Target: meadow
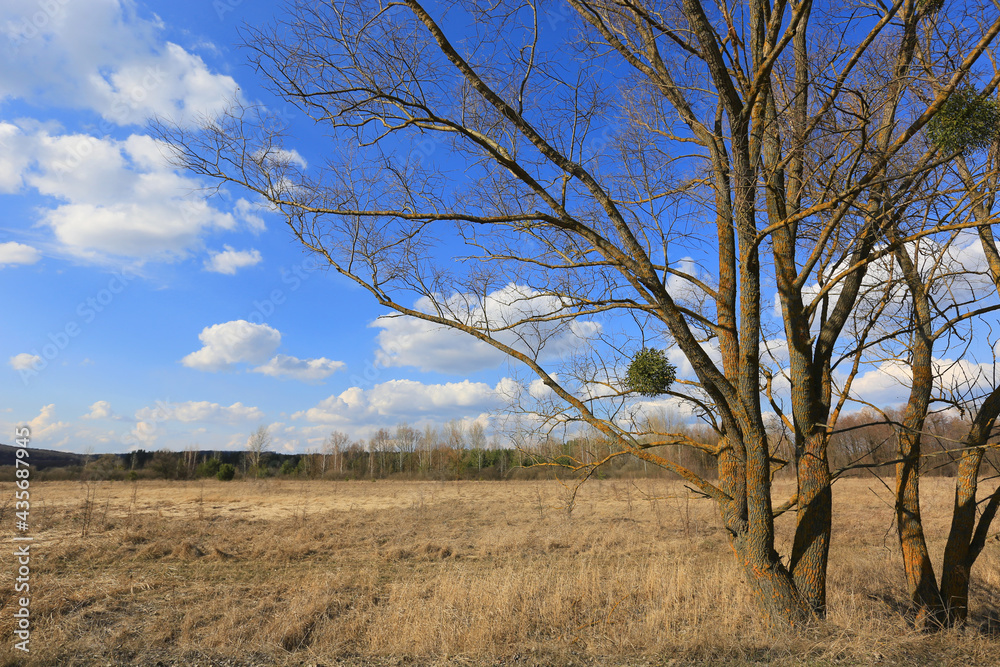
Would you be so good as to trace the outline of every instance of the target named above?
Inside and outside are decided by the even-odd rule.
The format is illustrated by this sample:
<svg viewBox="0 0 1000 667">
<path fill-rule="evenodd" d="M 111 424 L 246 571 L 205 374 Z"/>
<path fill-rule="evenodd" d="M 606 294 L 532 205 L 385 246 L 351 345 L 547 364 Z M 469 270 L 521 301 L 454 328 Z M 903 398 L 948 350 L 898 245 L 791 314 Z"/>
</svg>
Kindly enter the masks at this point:
<svg viewBox="0 0 1000 667">
<path fill-rule="evenodd" d="M 764 626 L 738 572 L 713 505 L 667 479 L 593 480 L 582 487 L 571 510 L 568 489 L 557 481 L 457 482 L 341 482 L 264 479 L 256 481 L 39 482 L 32 485 L 31 654 L 13 650 L 14 560 L 1 558 L 0 664 L 11 665 L 500 665 L 870 665 L 1000 665 L 1000 541 L 994 536 L 974 569 L 971 621 L 964 629 L 921 635 L 910 628 L 889 490 L 877 480 L 849 479 L 836 483 L 828 621 L 794 634 Z M 953 488 L 948 478 L 924 480 L 925 517 L 936 562 L 940 562 Z M 13 484 L 0 488 L 6 541 L 13 535 Z M 787 514 L 778 519 L 784 554 L 794 518 Z M 778 482 L 777 496 L 792 491 Z"/>
</svg>

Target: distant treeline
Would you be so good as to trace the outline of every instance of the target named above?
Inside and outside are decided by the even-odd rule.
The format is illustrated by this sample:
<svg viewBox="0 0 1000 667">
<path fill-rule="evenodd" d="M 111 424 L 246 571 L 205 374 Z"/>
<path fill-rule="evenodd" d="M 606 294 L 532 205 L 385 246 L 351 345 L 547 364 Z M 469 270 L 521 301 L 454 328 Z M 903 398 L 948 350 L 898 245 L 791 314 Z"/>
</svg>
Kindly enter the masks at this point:
<svg viewBox="0 0 1000 667">
<path fill-rule="evenodd" d="M 123 454 L 77 455 L 79 460 L 68 465 L 35 468 L 32 479 L 40 481 L 77 480 L 128 480 L 151 479 L 184 480 L 219 477 L 227 466 L 231 466 L 231 479 L 274 477 L 343 480 L 388 479 L 469 480 L 532 479 L 555 475 L 566 476 L 567 469 L 534 464 L 554 461 L 572 464 L 571 457 L 560 455 L 560 451 L 530 452 L 519 449 L 457 449 L 445 446 L 412 452 L 367 450 L 356 442 L 341 451 L 326 453 L 284 454 L 263 451 L 258 465 L 254 466 L 252 453 L 236 451 L 152 451 L 138 450 Z M 600 469 L 599 477 L 646 475 L 665 476 L 665 472 L 635 459 L 622 458 Z M 13 481 L 14 466 L 0 466 L 0 481 Z M 570 442 L 558 448 L 569 451 L 580 443 Z"/>
<path fill-rule="evenodd" d="M 262 451 L 200 451 L 193 448 L 178 452 L 140 450 L 115 454 L 89 455 L 33 449 L 31 461 L 35 480 L 109 480 L 154 479 L 183 480 L 202 478 L 239 479 L 266 477 L 349 480 L 375 479 L 480 480 L 523 479 L 572 474 L 571 468 L 606 461 L 594 473 L 597 478 L 668 476 L 662 468 L 627 455 L 618 455 L 620 448 L 597 434 L 566 440 L 524 440 L 520 446 L 500 446 L 496 440 L 487 442 L 483 429 L 477 425 L 467 431 L 454 421 L 440 430 L 429 428 L 419 431 L 401 423 L 394 430 L 380 429 L 369 439 L 355 440 L 340 432 L 333 432 L 320 449 L 296 455 Z M 867 411 L 842 416 L 828 446 L 831 468 L 853 477 L 891 469 L 896 457 L 897 411 Z M 644 430 L 685 437 L 701 447 L 673 444 L 656 447 L 650 451 L 679 463 L 702 477 L 715 477 L 716 460 L 708 450 L 718 445 L 718 434 L 704 426 L 680 424 L 662 416 L 649 419 Z M 967 421 L 951 413 L 930 416 L 924 430 L 925 475 L 955 475 L 961 438 L 969 430 Z M 794 467 L 786 464 L 793 455 L 789 434 L 775 419 L 768 430 L 776 475 L 789 474 Z M 15 448 L 0 444 L 0 464 L 13 461 Z M 13 465 L 0 465 L 0 481 L 14 480 Z M 987 455 L 994 467 L 1000 465 L 996 451 Z"/>
</svg>

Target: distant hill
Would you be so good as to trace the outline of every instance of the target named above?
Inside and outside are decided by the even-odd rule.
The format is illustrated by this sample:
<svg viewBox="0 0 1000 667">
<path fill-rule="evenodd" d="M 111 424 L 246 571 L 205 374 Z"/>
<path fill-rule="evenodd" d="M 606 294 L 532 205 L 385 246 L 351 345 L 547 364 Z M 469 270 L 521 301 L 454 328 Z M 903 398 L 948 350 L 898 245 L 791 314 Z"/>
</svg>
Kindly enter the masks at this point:
<svg viewBox="0 0 1000 667">
<path fill-rule="evenodd" d="M 28 447 L 29 454 L 28 463 L 39 470 L 56 467 L 83 465 L 89 460 L 87 456 L 79 454 Z M 0 444 L 0 466 L 14 465 L 16 447 Z"/>
</svg>

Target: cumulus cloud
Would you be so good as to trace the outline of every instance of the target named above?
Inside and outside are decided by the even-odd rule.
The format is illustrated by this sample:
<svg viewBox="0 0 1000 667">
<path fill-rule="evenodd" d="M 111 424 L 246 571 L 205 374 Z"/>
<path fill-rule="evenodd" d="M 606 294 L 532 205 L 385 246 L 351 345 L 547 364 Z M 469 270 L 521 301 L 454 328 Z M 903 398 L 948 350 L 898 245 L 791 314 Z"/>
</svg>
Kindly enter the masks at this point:
<svg viewBox="0 0 1000 667">
<path fill-rule="evenodd" d="M 124 0 L 101 0 L 94 2 L 55 2 L 41 5 L 34 0 L 8 0 L 0 5 L 0 37 L 16 57 L 17 66 L 0 69 L 0 97 L 30 97 L 33 101 L 68 108 L 90 109 L 101 115 L 107 123 L 119 125 L 143 124 L 149 116 L 158 115 L 186 123 L 196 120 L 200 114 L 214 114 L 237 95 L 237 86 L 231 77 L 211 72 L 201 58 L 178 45 L 162 39 L 163 24 L 156 16 L 142 17 L 135 5 Z"/>
<path fill-rule="evenodd" d="M 20 354 L 10 357 L 9 362 L 10 366 L 15 370 L 20 371 L 31 370 L 42 361 L 40 356 L 27 353 L 20 353 Z"/>
<path fill-rule="evenodd" d="M 313 359 L 304 359 L 282 354 L 271 356 L 281 343 L 281 333 L 266 324 L 254 324 L 244 320 L 237 320 L 207 327 L 198 335 L 204 347 L 182 358 L 182 362 L 185 366 L 205 371 L 230 370 L 235 364 L 244 363 L 257 366 L 251 371 L 274 377 L 284 377 L 307 382 L 319 382 L 345 366 L 344 362 L 331 360 L 324 357 Z"/>
<path fill-rule="evenodd" d="M 124 140 L 98 139 L 85 135 L 51 135 L 45 129 L 34 133 L 33 167 L 24 177 L 25 182 L 41 193 L 62 203 L 42 212 L 41 223 L 50 228 L 63 251 L 85 260 L 107 263 L 112 257 L 168 261 L 184 257 L 200 246 L 204 235 L 212 231 L 235 229 L 236 221 L 232 215 L 213 208 L 206 201 L 192 198 L 190 193 L 201 186 L 197 180 L 177 174 L 162 157 L 160 142 L 146 136 L 133 135 Z"/>
<path fill-rule="evenodd" d="M 123 439 L 125 443 L 130 445 L 130 449 L 143 448 L 151 448 L 156 442 L 158 435 L 156 424 L 142 421 L 138 421 L 127 436 Z"/>
<path fill-rule="evenodd" d="M 41 408 L 39 414 L 28 423 L 31 432 L 32 444 L 45 444 L 49 446 L 60 446 L 65 443 L 65 439 L 60 441 L 52 442 L 56 437 L 70 426 L 69 423 L 58 421 L 55 416 L 55 404 L 49 404 Z"/>
<path fill-rule="evenodd" d="M 281 343 L 281 333 L 266 324 L 254 324 L 244 320 L 236 320 L 207 327 L 198 335 L 204 347 L 184 357 L 181 362 L 188 367 L 206 371 L 218 371 L 231 368 L 233 364 L 243 362 L 253 364 L 264 364 Z"/>
<path fill-rule="evenodd" d="M 172 421 L 187 423 L 196 422 L 225 422 L 229 423 L 252 422 L 258 421 L 263 418 L 264 414 L 258 407 L 246 406 L 239 402 L 234 403 L 228 407 L 207 401 L 188 401 L 180 403 L 159 403 L 154 406 L 147 406 L 136 411 L 135 416 L 139 423 L 154 425 L 158 423 Z M 149 432 L 153 431 L 148 426 L 145 430 Z"/>
<path fill-rule="evenodd" d="M 101 400 L 94 403 L 90 406 L 90 412 L 82 416 L 81 418 L 91 420 L 116 418 L 116 416 L 112 410 L 110 402 L 103 400 Z"/>
<path fill-rule="evenodd" d="M 677 368 L 677 376 L 681 378 L 689 378 L 695 376 L 694 370 L 686 355 L 679 347 L 675 345 L 665 350 L 668 361 Z M 700 345 L 703 350 L 716 365 L 721 367 L 722 361 L 722 355 L 717 339 L 701 342 Z M 772 345 L 775 352 L 779 350 L 780 346 L 764 341 L 765 347 Z"/>
<path fill-rule="evenodd" d="M 37 262 L 41 256 L 37 249 L 31 246 L 15 242 L 0 243 L 0 268 L 7 265 L 29 265 Z"/>
<path fill-rule="evenodd" d="M 106 264 L 116 259 L 168 261 L 185 257 L 202 246 L 202 238 L 211 231 L 236 229 L 238 219 L 190 195 L 201 186 L 198 180 L 177 174 L 162 156 L 162 144 L 147 136 L 133 135 L 125 139 L 96 138 L 86 134 L 60 134 L 59 129 L 20 119 L 19 125 L 0 123 L 0 191 L 13 192 L 27 186 L 56 202 L 40 212 L 41 225 L 52 230 L 58 249 L 77 258 Z M 11 241 L 0 246 L 0 263 L 34 263 L 40 256 L 36 249 Z"/>
<path fill-rule="evenodd" d="M 216 114 L 239 96 L 233 78 L 212 72 L 199 56 L 163 39 L 163 21 L 125 0 L 41 3 L 31 0 L 9 0 L 0 4 L 0 38 L 19 66 L 0 69 L 0 102 L 19 97 L 48 107 L 91 110 L 104 118 L 91 133 L 64 133 L 54 122 L 46 125 L 25 118 L 0 124 L 0 192 L 15 193 L 30 187 L 56 202 L 40 214 L 40 222 L 53 232 L 58 249 L 79 259 L 102 264 L 119 263 L 123 260 L 174 261 L 201 249 L 207 232 L 234 229 L 239 221 L 258 232 L 263 222 L 246 201 L 237 202 L 232 216 L 190 196 L 202 186 L 199 180 L 178 175 L 162 160 L 163 146 L 146 135 L 120 140 L 111 137 L 116 126 L 144 125 L 152 115 L 185 124 Z M 18 248 L 21 264 L 38 256 Z"/>
<path fill-rule="evenodd" d="M 228 275 L 235 275 L 240 268 L 257 265 L 262 259 L 259 250 L 238 251 L 226 244 L 223 252 L 210 252 L 210 258 L 204 262 L 206 270 Z"/>
<path fill-rule="evenodd" d="M 316 359 L 299 359 L 293 356 L 279 354 L 263 365 L 253 369 L 254 372 L 276 377 L 286 377 L 308 382 L 316 382 L 324 379 L 345 366 L 343 362 L 330 360 L 324 357 Z"/>
<path fill-rule="evenodd" d="M 247 406 L 240 402 L 227 406 L 207 401 L 189 401 L 177 403 L 166 401 L 157 401 L 155 405 L 144 407 L 134 413 L 135 424 L 132 429 L 121 437 L 120 441 L 131 449 L 140 448 L 152 448 L 162 436 L 166 436 L 169 440 L 182 446 L 189 446 L 193 436 L 202 437 L 206 435 L 228 439 L 228 444 L 222 445 L 217 439 L 215 447 L 224 446 L 229 449 L 238 442 L 241 446 L 247 436 L 233 433 L 225 425 L 237 424 L 244 429 L 248 424 L 259 422 L 265 415 L 258 407 Z M 204 427 L 175 426 L 179 424 L 204 424 L 221 426 Z"/>
<path fill-rule="evenodd" d="M 476 418 L 503 405 L 503 398 L 499 392 L 504 389 L 503 380 L 495 388 L 485 383 L 465 381 L 456 383 L 426 384 L 411 380 L 392 380 L 366 389 L 353 387 L 325 399 L 312 408 L 292 414 L 292 418 L 319 424 L 336 425 L 340 428 L 355 430 L 374 425 L 404 421 L 423 421 L 443 422 L 453 419 Z"/>
<path fill-rule="evenodd" d="M 265 210 L 265 206 L 252 203 L 241 197 L 236 203 L 233 209 L 234 213 L 247 228 L 254 233 L 258 234 L 266 230 L 266 225 L 264 220 L 259 214 L 260 211 Z"/>
<path fill-rule="evenodd" d="M 31 139 L 24 134 L 18 126 L 7 122 L 0 122 L 0 193 L 16 193 L 22 186 L 24 173 L 31 161 Z"/>
<path fill-rule="evenodd" d="M 376 320 L 372 325 L 383 330 L 376 336 L 380 348 L 375 352 L 378 363 L 384 366 L 412 366 L 424 371 L 432 371 L 457 374 L 470 373 L 487 368 L 495 368 L 504 361 L 503 353 L 486 343 L 458 331 L 411 317 L 395 317 Z"/>
<path fill-rule="evenodd" d="M 589 339 L 600 333 L 602 326 L 598 322 L 576 320 L 521 323 L 524 319 L 559 313 L 564 307 L 559 299 L 524 286 L 511 284 L 489 294 L 483 299 L 470 294 L 455 294 L 438 304 L 455 320 L 474 326 L 490 325 L 497 340 L 538 359 L 549 360 L 571 354 Z M 410 317 L 379 318 L 370 325 L 382 329 L 377 337 L 379 348 L 376 353 L 377 361 L 384 366 L 413 366 L 425 371 L 462 374 L 499 366 L 506 357 L 503 353 L 484 342 L 450 328 Z M 415 303 L 414 309 L 429 313 L 435 312 L 435 304 L 426 296 Z"/>
<path fill-rule="evenodd" d="M 534 398 L 540 400 L 551 398 L 553 394 L 553 390 L 540 378 L 536 378 L 529 383 L 528 388 L 529 395 Z M 558 380 L 558 376 L 553 375 L 553 379 Z"/>
</svg>

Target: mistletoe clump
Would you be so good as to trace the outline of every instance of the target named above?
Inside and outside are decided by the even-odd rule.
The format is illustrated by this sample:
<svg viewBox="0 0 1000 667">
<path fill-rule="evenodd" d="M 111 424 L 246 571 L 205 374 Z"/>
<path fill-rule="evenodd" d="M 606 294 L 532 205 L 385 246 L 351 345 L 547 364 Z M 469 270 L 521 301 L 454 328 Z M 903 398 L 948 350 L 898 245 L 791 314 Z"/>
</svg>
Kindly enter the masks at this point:
<svg viewBox="0 0 1000 667">
<path fill-rule="evenodd" d="M 918 0 L 917 5 L 918 9 L 925 15 L 932 15 L 937 13 L 944 5 L 944 0 Z"/>
<path fill-rule="evenodd" d="M 662 350 L 644 347 L 634 355 L 626 373 L 625 384 L 628 391 L 634 392 L 647 396 L 654 396 L 666 393 L 676 377 L 676 367 L 671 364 Z"/>
<path fill-rule="evenodd" d="M 1000 107 L 996 100 L 981 96 L 969 85 L 955 90 L 939 111 L 928 123 L 928 135 L 931 142 L 947 153 L 958 152 L 975 152 L 989 147 L 1000 133 Z"/>
</svg>

